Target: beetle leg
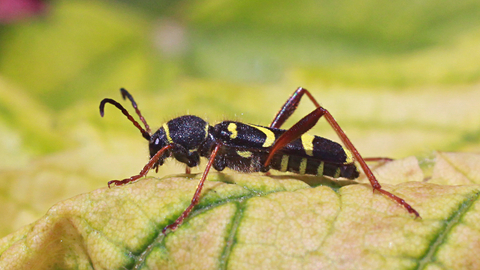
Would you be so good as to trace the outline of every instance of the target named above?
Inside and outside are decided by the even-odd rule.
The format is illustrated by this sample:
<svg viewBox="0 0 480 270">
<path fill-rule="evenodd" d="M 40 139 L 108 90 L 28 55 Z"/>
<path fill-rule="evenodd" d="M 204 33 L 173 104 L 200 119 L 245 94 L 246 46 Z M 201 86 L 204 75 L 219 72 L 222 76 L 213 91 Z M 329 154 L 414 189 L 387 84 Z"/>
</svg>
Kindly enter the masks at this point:
<svg viewBox="0 0 480 270">
<path fill-rule="evenodd" d="M 312 128 L 318 121 L 320 117 L 324 115 L 325 110 L 321 107 L 319 107 L 303 118 L 295 124 L 278 138 L 270 149 L 269 155 L 264 165 L 267 167 L 276 152 L 295 140 Z"/>
<path fill-rule="evenodd" d="M 124 185 L 128 183 L 136 180 L 147 175 L 148 171 L 153 168 L 160 158 L 165 151 L 173 148 L 175 146 L 172 144 L 168 144 L 157 152 L 149 161 L 144 167 L 139 174 L 122 180 L 112 180 L 108 182 L 108 185 L 109 189 L 112 184 L 116 186 Z"/>
<path fill-rule="evenodd" d="M 264 165 L 265 167 L 268 166 L 275 153 L 311 129 L 323 115 L 345 146 L 350 151 L 357 162 L 359 163 L 370 182 L 374 191 L 376 190 L 395 201 L 406 209 L 409 213 L 413 213 L 416 217 L 420 217 L 418 212 L 401 198 L 383 189 L 375 177 L 373 173 L 348 137 L 338 123 L 333 117 L 328 110 L 320 106 L 313 96 L 311 95 L 309 91 L 303 88 L 298 88 L 294 93 L 287 101 L 277 115 L 270 126 L 276 128 L 280 127 L 293 113 L 297 107 L 303 94 L 307 94 L 307 95 L 317 108 L 295 124 L 278 138 L 270 149 L 269 155 Z"/>
<path fill-rule="evenodd" d="M 165 235 L 167 231 L 168 230 L 175 230 L 184 220 L 190 213 L 197 204 L 198 204 L 201 192 L 205 181 L 211 167 L 219 150 L 222 145 L 221 143 L 217 143 L 214 149 L 211 154 L 208 162 L 204 171 L 201 179 L 198 184 L 195 192 L 190 204 L 178 218 L 171 224 L 165 227 L 161 232 Z"/>
<path fill-rule="evenodd" d="M 275 117 L 269 127 L 272 128 L 280 128 L 284 123 L 294 112 L 298 106 L 300 101 L 304 94 L 308 94 L 307 95 L 317 108 L 321 106 L 318 103 L 314 98 L 309 91 L 299 86 L 282 107 Z"/>
<path fill-rule="evenodd" d="M 367 157 L 369 158 L 365 158 L 363 159 L 367 162 L 375 162 L 384 163 L 393 161 L 394 159 L 386 157 Z"/>
<path fill-rule="evenodd" d="M 269 127 L 272 128 L 280 128 L 288 119 L 294 112 L 298 106 L 303 95 L 306 94 L 312 102 L 317 108 L 321 107 L 311 93 L 306 89 L 299 87 L 289 98 L 279 111 L 272 122 Z M 370 157 L 363 159 L 367 162 L 388 162 L 394 160 L 386 157 Z"/>
</svg>

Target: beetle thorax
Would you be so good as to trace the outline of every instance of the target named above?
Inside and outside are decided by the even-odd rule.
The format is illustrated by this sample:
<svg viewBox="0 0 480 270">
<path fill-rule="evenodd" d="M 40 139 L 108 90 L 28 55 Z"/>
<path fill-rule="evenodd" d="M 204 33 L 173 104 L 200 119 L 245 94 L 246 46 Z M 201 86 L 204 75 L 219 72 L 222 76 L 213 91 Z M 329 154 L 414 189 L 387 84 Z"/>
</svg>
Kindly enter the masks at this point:
<svg viewBox="0 0 480 270">
<path fill-rule="evenodd" d="M 207 139 L 209 124 L 202 119 L 196 116 L 190 115 L 185 115 L 171 120 L 164 124 L 152 137 L 150 141 L 150 151 L 151 155 L 156 153 L 159 150 L 165 146 L 172 143 L 183 147 L 189 151 L 195 150 Z"/>
</svg>

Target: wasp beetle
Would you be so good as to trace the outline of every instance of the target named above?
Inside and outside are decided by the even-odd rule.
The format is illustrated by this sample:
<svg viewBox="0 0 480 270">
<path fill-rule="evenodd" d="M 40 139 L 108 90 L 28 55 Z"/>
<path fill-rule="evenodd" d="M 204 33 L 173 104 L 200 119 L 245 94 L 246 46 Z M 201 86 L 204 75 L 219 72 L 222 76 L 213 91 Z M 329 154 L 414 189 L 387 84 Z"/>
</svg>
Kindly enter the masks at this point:
<svg viewBox="0 0 480 270">
<path fill-rule="evenodd" d="M 190 204 L 177 220 L 163 229 L 164 234 L 169 230 L 175 230 L 189 214 L 198 202 L 202 188 L 211 167 L 219 171 L 229 168 L 241 172 L 267 172 L 271 169 L 296 173 L 354 179 L 360 175 L 354 162 L 359 164 L 369 180 L 374 190 L 379 192 L 395 201 L 418 218 L 418 212 L 401 198 L 383 189 L 362 157 L 331 114 L 318 103 L 308 90 L 300 87 L 291 96 L 276 115 L 269 127 L 232 121 L 225 121 L 212 126 L 202 119 L 193 115 L 180 116 L 169 121 L 152 134 L 149 126 L 139 110 L 135 101 L 128 91 L 122 88 L 121 92 L 123 99 L 128 98 L 144 126 L 144 128 L 134 119 L 122 105 L 111 99 L 103 99 L 100 104 L 100 113 L 103 118 L 105 104 L 109 103 L 117 107 L 140 131 L 145 139 L 149 141 L 150 160 L 139 174 L 123 180 L 111 180 L 108 185 L 123 185 L 145 176 L 150 169 L 156 169 L 163 164 L 166 158 L 172 157 L 186 165 L 186 172 L 190 174 L 190 168 L 198 165 L 201 157 L 207 158 L 208 162 Z M 307 95 L 317 108 L 307 115 L 287 130 L 280 128 L 284 123 L 295 111 L 303 95 Z M 312 128 L 323 115 L 336 132 L 345 147 L 337 143 L 318 136 L 309 135 L 305 133 Z"/>
</svg>

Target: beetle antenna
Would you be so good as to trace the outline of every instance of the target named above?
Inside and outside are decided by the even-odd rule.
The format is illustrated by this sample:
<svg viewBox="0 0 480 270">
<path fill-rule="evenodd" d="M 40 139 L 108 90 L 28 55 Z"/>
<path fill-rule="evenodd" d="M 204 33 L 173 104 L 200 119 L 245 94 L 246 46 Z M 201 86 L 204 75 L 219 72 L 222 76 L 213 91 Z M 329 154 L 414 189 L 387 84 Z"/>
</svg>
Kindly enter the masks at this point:
<svg viewBox="0 0 480 270">
<path fill-rule="evenodd" d="M 131 101 L 132 105 L 140 119 L 144 125 L 147 132 L 150 134 L 151 132 L 150 128 L 145 119 L 142 115 L 133 97 L 126 89 L 122 88 L 121 87 L 120 91 L 122 95 L 123 99 L 127 98 Z"/>
<path fill-rule="evenodd" d="M 119 109 L 140 131 L 145 139 L 150 140 L 151 136 L 149 132 L 142 128 L 138 122 L 133 118 L 123 106 L 114 100 L 112 99 L 106 98 L 101 101 L 99 108 L 100 110 L 100 114 L 103 118 L 104 114 L 104 108 L 106 103 L 109 103 L 113 105 Z"/>
</svg>

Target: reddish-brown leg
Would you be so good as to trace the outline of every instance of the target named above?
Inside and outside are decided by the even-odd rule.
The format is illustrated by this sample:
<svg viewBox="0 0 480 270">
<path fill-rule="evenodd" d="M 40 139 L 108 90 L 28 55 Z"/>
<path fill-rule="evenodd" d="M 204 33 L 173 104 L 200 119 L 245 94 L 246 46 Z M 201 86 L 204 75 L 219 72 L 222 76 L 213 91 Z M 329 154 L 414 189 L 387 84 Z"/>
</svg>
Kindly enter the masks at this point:
<svg viewBox="0 0 480 270">
<path fill-rule="evenodd" d="M 306 94 L 314 104 L 317 108 L 321 107 L 309 91 L 299 86 L 296 90 L 282 107 L 274 118 L 272 122 L 269 127 L 276 128 L 280 128 L 285 122 L 294 112 L 298 106 L 300 101 L 304 94 Z M 363 159 L 367 162 L 385 162 L 392 161 L 393 159 L 385 157 L 369 157 Z"/>
<path fill-rule="evenodd" d="M 344 144 L 352 153 L 355 159 L 360 165 L 368 178 L 372 186 L 374 191 L 376 190 L 385 195 L 389 197 L 405 208 L 406 208 L 409 213 L 413 213 L 416 217 L 420 217 L 419 213 L 404 200 L 401 198 L 383 189 L 368 166 L 365 161 L 361 156 L 358 151 L 351 142 L 346 135 L 339 125 L 330 113 L 326 110 L 322 108 L 325 113 L 325 117 L 327 121 L 333 128 Z"/>
<path fill-rule="evenodd" d="M 165 235 L 168 229 L 169 230 L 174 230 L 180 225 L 181 225 L 184 220 L 198 203 L 203 186 L 214 160 L 222 144 L 218 143 L 217 144 L 211 154 L 208 162 L 204 171 L 201 179 L 198 184 L 195 192 L 190 204 L 184 211 L 176 220 L 176 221 L 169 225 L 165 227 L 161 232 Z"/>
<path fill-rule="evenodd" d="M 123 185 L 136 180 L 147 175 L 148 171 L 153 168 L 155 164 L 156 164 L 163 153 L 168 150 L 174 148 L 173 144 L 169 144 L 158 151 L 149 161 L 144 167 L 139 174 L 126 179 L 120 180 L 113 180 L 108 182 L 108 187 L 113 184 L 117 186 Z"/>
<path fill-rule="evenodd" d="M 378 162 L 380 163 L 385 162 L 389 162 L 394 160 L 394 159 L 386 157 L 367 157 L 369 158 L 365 158 L 363 159 L 367 162 Z"/>
<path fill-rule="evenodd" d="M 300 101 L 304 94 L 308 94 L 307 95 L 317 108 L 320 107 L 319 103 L 315 99 L 310 93 L 309 91 L 299 86 L 282 107 L 274 118 L 272 122 L 269 127 L 274 128 L 279 128 L 283 125 L 294 112 L 298 106 Z"/>
<path fill-rule="evenodd" d="M 295 124 L 278 138 L 270 149 L 270 153 L 265 163 L 265 167 L 269 164 L 275 153 L 279 150 L 283 148 L 288 144 L 295 140 L 312 128 L 318 121 L 320 117 L 325 113 L 321 107 L 316 109 L 312 112 L 303 118 Z"/>
<path fill-rule="evenodd" d="M 417 218 L 420 214 L 401 198 L 383 189 L 366 163 L 339 125 L 330 113 L 322 107 L 319 104 L 307 90 L 303 88 L 298 88 L 291 97 L 290 97 L 276 116 L 270 126 L 278 128 L 291 116 L 297 107 L 303 94 L 307 94 L 307 95 L 317 108 L 294 125 L 277 139 L 271 148 L 270 153 L 264 165 L 268 166 L 275 152 L 281 149 L 291 142 L 298 138 L 314 126 L 323 115 L 327 121 L 337 134 L 347 149 L 351 151 L 356 161 L 359 163 L 370 182 L 374 191 L 376 190 L 392 199 L 405 208 L 406 208 L 409 213 L 413 213 Z"/>
</svg>

